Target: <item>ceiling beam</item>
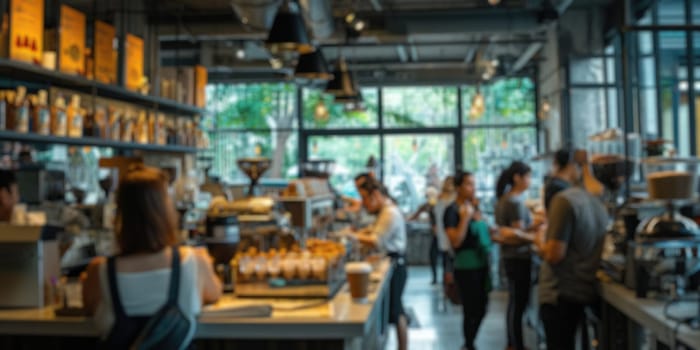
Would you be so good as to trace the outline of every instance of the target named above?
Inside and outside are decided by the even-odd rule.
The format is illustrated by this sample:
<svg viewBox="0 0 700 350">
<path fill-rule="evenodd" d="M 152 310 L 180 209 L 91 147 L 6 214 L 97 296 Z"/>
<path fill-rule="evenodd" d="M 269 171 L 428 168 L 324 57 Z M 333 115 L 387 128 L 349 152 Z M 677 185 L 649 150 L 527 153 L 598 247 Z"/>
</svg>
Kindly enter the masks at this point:
<svg viewBox="0 0 700 350">
<path fill-rule="evenodd" d="M 370 0 L 372 7 L 375 11 L 379 12 L 383 11 L 383 6 L 382 8 L 381 0 Z"/>
<path fill-rule="evenodd" d="M 537 53 L 543 47 L 543 43 L 533 43 L 520 55 L 513 65 L 510 73 L 516 73 L 526 66 Z"/>
<path fill-rule="evenodd" d="M 401 62 L 404 63 L 408 62 L 408 55 L 406 49 L 404 45 L 398 45 L 396 46 L 397 52 L 397 54 Z"/>
<path fill-rule="evenodd" d="M 369 42 L 352 42 L 348 43 L 344 42 L 321 42 L 320 47 L 370 47 L 393 46 L 403 45 L 408 46 L 416 46 L 425 47 L 436 46 L 475 45 L 484 43 L 483 39 L 475 40 L 461 40 L 439 41 L 427 41 L 399 40 L 394 39 L 385 41 L 384 40 Z M 534 43 L 545 43 L 547 39 L 534 37 L 515 40 L 492 40 L 491 43 L 498 45 L 528 45 Z"/>
<path fill-rule="evenodd" d="M 411 45 L 410 47 L 410 51 L 411 61 L 414 62 L 418 62 L 419 60 L 418 52 L 416 47 L 415 45 Z"/>
</svg>

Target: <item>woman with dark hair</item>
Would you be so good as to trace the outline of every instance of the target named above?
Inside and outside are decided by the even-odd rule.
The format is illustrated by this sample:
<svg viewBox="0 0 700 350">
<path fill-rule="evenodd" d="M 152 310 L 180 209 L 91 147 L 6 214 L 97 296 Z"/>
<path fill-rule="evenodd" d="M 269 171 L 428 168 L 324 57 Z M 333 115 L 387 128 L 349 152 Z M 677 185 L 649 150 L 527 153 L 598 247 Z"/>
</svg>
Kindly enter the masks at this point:
<svg viewBox="0 0 700 350">
<path fill-rule="evenodd" d="M 445 232 L 454 251 L 454 275 L 459 291 L 462 304 L 464 345 L 463 349 L 470 350 L 475 349 L 475 340 L 481 323 L 486 313 L 490 288 L 490 282 L 488 270 L 488 259 L 491 246 L 488 226 L 480 218 L 477 200 L 475 196 L 475 180 L 473 174 L 466 172 L 458 172 L 454 177 L 454 185 L 456 192 L 456 199 L 444 212 L 443 221 Z"/>
<path fill-rule="evenodd" d="M 374 224 L 367 228 L 362 230 L 355 236 L 359 243 L 370 248 L 377 248 L 391 259 L 393 267 L 389 288 L 390 292 L 389 303 L 389 322 L 396 325 L 398 344 L 398 350 L 407 350 L 407 326 L 408 322 L 403 308 L 402 297 L 407 279 L 407 272 L 405 255 L 407 239 L 405 222 L 403 216 L 398 208 L 388 195 L 385 187 L 372 175 L 366 173 L 355 177 L 355 184 L 362 199 L 362 204 L 369 213 L 376 215 L 377 219 Z"/>
<path fill-rule="evenodd" d="M 213 270 L 211 261 L 206 251 L 177 246 L 179 242 L 176 211 L 167 191 L 167 176 L 162 171 L 139 164 L 131 167 L 121 180 L 117 192 L 117 209 L 115 223 L 115 238 L 119 254 L 108 259 L 96 258 L 89 264 L 83 283 L 83 302 L 88 313 L 95 316 L 95 321 L 103 339 L 105 348 L 118 348 L 133 342 L 134 334 L 124 334 L 123 329 L 133 330 L 135 323 L 142 326 L 167 302 L 171 277 L 178 281 L 177 305 L 184 315 L 190 319 L 188 333 L 180 348 L 187 348 L 195 332 L 196 318 L 203 304 L 215 302 L 221 297 L 222 287 Z M 179 270 L 178 277 L 170 276 Z"/>
<path fill-rule="evenodd" d="M 541 223 L 535 223 L 529 210 L 525 204 L 525 193 L 531 184 L 531 168 L 523 162 L 515 161 L 499 176 L 496 191 L 498 200 L 495 210 L 495 216 L 496 224 L 509 230 L 512 234 L 499 241 L 501 245 L 501 253 L 508 283 L 509 299 L 507 316 L 508 349 L 524 350 L 522 320 L 530 298 L 532 259 L 530 247 L 536 236 L 534 232 Z"/>
</svg>

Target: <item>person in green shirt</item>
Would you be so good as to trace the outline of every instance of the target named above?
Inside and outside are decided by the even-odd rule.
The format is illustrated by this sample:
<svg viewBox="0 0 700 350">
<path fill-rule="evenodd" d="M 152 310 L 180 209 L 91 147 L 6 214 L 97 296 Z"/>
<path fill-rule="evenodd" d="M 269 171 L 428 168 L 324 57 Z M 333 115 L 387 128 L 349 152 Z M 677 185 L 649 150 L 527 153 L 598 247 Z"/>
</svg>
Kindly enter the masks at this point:
<svg viewBox="0 0 700 350">
<path fill-rule="evenodd" d="M 488 226 L 481 218 L 475 193 L 475 180 L 472 173 L 459 171 L 454 178 L 454 183 L 457 194 L 456 200 L 445 211 L 443 218 L 445 231 L 455 252 L 454 265 L 454 276 L 462 299 L 464 344 L 463 348 L 468 350 L 475 349 L 475 340 L 481 323 L 486 313 L 490 289 L 489 266 L 489 254 L 491 247 L 490 233 Z"/>
</svg>

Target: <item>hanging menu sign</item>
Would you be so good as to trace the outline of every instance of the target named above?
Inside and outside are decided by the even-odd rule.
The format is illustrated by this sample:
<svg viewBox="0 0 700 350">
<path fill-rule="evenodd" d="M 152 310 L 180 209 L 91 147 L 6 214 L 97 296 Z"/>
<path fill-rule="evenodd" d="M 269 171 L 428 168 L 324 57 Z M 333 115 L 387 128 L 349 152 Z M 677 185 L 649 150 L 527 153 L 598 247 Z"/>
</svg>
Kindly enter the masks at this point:
<svg viewBox="0 0 700 350">
<path fill-rule="evenodd" d="M 113 45 L 116 34 L 115 27 L 101 21 L 95 21 L 94 38 L 95 75 L 95 77 L 98 81 L 109 84 L 116 83 L 117 77 L 117 57 Z"/>
<path fill-rule="evenodd" d="M 85 47 L 86 25 L 85 15 L 81 12 L 74 9 L 66 5 L 61 5 L 60 12 L 60 21 L 59 38 L 60 44 L 59 53 L 59 71 L 67 73 L 85 75 Z"/>
<path fill-rule="evenodd" d="M 142 84 L 142 80 L 144 69 L 144 46 L 143 39 L 140 38 L 131 34 L 126 34 L 126 55 L 125 66 L 126 64 L 125 88 L 132 90 L 138 90 Z"/>
<path fill-rule="evenodd" d="M 207 69 L 204 66 L 198 65 L 195 68 L 195 105 L 204 109 L 206 101 L 206 87 L 208 79 Z"/>
<path fill-rule="evenodd" d="M 40 64 L 42 59 L 43 51 L 44 19 L 44 0 L 10 0 L 9 54 L 9 58 L 32 63 Z"/>
</svg>

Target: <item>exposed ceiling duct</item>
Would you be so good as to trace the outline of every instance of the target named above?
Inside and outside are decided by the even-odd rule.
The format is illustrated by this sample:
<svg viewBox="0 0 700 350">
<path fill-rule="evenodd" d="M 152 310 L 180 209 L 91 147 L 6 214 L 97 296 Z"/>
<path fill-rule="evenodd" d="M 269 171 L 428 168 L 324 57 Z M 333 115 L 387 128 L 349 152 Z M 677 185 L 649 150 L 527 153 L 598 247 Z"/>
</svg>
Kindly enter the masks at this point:
<svg viewBox="0 0 700 350">
<path fill-rule="evenodd" d="M 270 29 L 274 20 L 277 10 L 281 4 L 281 0 L 231 0 L 231 5 L 234 11 L 243 24 L 257 30 L 266 30 Z"/>
<path fill-rule="evenodd" d="M 324 39 L 329 37 L 334 33 L 335 23 L 332 12 L 332 5 L 330 0 L 299 0 L 299 4 L 301 5 L 304 16 L 311 29 L 315 39 Z"/>
</svg>

